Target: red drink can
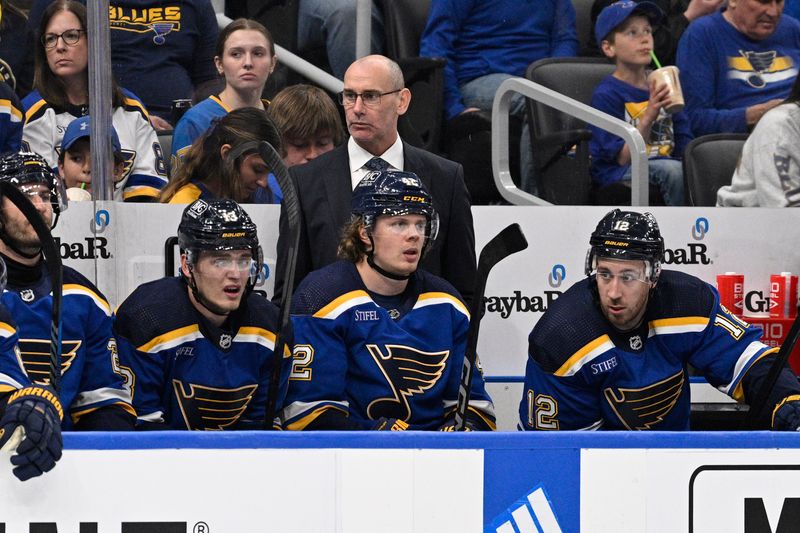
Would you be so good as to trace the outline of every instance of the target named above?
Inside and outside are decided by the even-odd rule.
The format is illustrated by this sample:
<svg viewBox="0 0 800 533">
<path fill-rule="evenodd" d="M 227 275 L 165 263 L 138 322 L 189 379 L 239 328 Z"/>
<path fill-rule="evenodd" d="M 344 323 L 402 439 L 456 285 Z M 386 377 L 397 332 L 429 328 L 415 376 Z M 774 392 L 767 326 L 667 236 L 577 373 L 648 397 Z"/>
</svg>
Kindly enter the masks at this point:
<svg viewBox="0 0 800 533">
<path fill-rule="evenodd" d="M 720 297 L 720 303 L 734 314 L 739 315 L 743 314 L 744 275 L 732 272 L 726 272 L 725 274 L 717 275 L 717 286 Z"/>
<path fill-rule="evenodd" d="M 779 318 L 794 318 L 797 314 L 798 290 L 798 277 L 788 272 L 783 272 L 779 274 L 770 275 L 770 317 Z"/>
</svg>

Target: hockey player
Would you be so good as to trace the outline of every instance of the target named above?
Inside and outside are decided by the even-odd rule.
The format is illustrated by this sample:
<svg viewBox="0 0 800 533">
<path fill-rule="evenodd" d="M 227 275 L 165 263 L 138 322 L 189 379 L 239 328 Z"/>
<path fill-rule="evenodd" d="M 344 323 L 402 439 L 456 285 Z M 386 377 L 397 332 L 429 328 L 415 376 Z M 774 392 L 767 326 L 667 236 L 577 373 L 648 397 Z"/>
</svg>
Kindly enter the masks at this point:
<svg viewBox="0 0 800 533">
<path fill-rule="evenodd" d="M 262 263 L 256 227 L 244 210 L 231 199 L 201 200 L 195 201 L 184 210 L 178 230 L 178 239 L 181 252 L 181 276 L 160 279 L 138 287 L 118 308 L 115 326 L 122 364 L 130 370 L 132 395 L 140 429 L 187 429 L 191 430 L 262 429 L 264 425 L 266 399 L 271 375 L 278 311 L 275 305 L 251 291 Z M 290 353 L 288 347 L 285 351 L 286 362 L 279 390 L 285 395 Z M 279 395 L 278 410 L 282 406 Z"/>
<path fill-rule="evenodd" d="M 46 386 L 33 385 L 25 373 L 19 354 L 17 329 L 6 308 L 0 304 L 0 450 L 16 453 L 10 460 L 15 466 L 12 471 L 22 482 L 52 469 L 61 456 L 62 446 L 60 423 L 63 417 L 63 410 L 57 396 Z M 0 293 L 4 289 L 6 282 L 6 266 L 0 258 Z M 25 432 L 21 435 L 15 434 L 20 428 Z M 18 443 L 13 442 L 18 437 L 24 439 Z"/>
<path fill-rule="evenodd" d="M 368 172 L 352 193 L 352 221 L 346 226 L 338 248 L 341 260 L 309 274 L 299 287 L 291 306 L 295 342 L 287 404 L 282 416 L 286 428 L 308 430 L 402 430 L 407 429 L 452 430 L 470 315 L 456 290 L 448 282 L 417 268 L 420 260 L 436 239 L 438 220 L 431 197 L 416 174 L 394 170 Z M 495 430 L 494 407 L 484 388 L 482 375 L 475 371 L 467 417 L 468 429 Z"/>
<path fill-rule="evenodd" d="M 660 269 L 665 247 L 656 220 L 650 213 L 625 212 L 615 208 L 602 219 L 591 236 L 585 267 L 587 278 L 575 284 L 551 305 L 529 335 L 529 357 L 520 414 L 521 430 L 629 429 L 688 430 L 690 419 L 690 393 L 687 366 L 691 365 L 712 384 L 739 402 L 749 403 L 760 389 L 777 351 L 760 342 L 760 330 L 747 324 L 720 304 L 718 291 L 698 278 L 679 272 Z M 794 372 L 785 367 L 767 400 L 773 429 L 796 430 L 800 424 L 800 386 Z"/>
<path fill-rule="evenodd" d="M 59 393 L 61 403 L 70 415 L 63 420 L 63 429 L 92 430 L 127 430 L 133 427 L 134 413 L 128 392 L 123 385 L 123 374 L 118 364 L 115 341 L 112 335 L 112 311 L 106 299 L 91 282 L 72 268 L 63 266 L 63 275 L 61 387 Z M 42 258 L 40 241 L 30 223 L 8 198 L 2 198 L 0 213 L 0 254 L 7 264 L 8 284 L 1 299 L 19 326 L 21 358 L 28 376 L 35 383 L 46 384 L 52 309 L 51 281 Z M 35 153 L 21 152 L 0 158 L 0 181 L 14 185 L 29 198 L 46 223 L 54 227 L 60 212 L 66 208 L 63 186 L 44 158 Z"/>
</svg>

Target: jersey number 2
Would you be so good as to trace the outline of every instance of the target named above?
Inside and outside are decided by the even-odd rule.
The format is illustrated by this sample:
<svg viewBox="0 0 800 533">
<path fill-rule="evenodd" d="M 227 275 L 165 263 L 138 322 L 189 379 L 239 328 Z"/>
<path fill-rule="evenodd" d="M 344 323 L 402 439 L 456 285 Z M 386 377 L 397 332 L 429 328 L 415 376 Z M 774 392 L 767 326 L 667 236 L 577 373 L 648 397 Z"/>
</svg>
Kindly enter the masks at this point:
<svg viewBox="0 0 800 533">
<path fill-rule="evenodd" d="M 541 394 L 535 395 L 533 389 L 527 390 L 528 416 L 528 423 L 530 427 L 542 430 L 559 430 L 559 422 L 555 419 L 558 413 L 557 402 L 550 396 Z"/>
</svg>

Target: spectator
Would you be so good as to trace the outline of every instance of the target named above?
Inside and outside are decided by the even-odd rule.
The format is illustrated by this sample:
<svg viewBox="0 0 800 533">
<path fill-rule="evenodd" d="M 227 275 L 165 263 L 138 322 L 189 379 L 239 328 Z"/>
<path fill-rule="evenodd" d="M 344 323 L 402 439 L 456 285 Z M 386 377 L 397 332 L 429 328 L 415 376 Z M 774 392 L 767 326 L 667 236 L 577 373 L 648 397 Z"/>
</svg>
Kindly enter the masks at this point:
<svg viewBox="0 0 800 533">
<path fill-rule="evenodd" d="M 33 72 L 33 47 L 20 44 L 31 41 L 27 25 L 28 18 L 24 9 L 24 5 L 18 5 L 17 0 L 0 0 L 0 80 L 5 81 L 20 98 L 25 96 L 32 90 Z"/>
<path fill-rule="evenodd" d="M 510 77 L 523 76 L 531 63 L 542 58 L 572 56 L 578 55 L 578 43 L 575 26 L 575 10 L 570 0 L 502 0 L 490 2 L 471 0 L 433 0 L 427 24 L 421 39 L 420 56 L 447 58 L 444 73 L 444 96 L 445 118 L 448 122 L 462 114 L 480 110 L 491 111 L 495 94 L 501 83 Z M 522 187 L 535 192 L 529 127 L 525 125 L 520 140 L 520 162 L 522 170 Z M 525 110 L 525 98 L 519 93 L 512 97 L 510 113 L 523 118 Z"/>
<path fill-rule="evenodd" d="M 665 248 L 657 223 L 650 213 L 623 212 L 616 208 L 602 218 L 591 237 L 586 264 L 587 278 L 574 284 L 550 306 L 531 332 L 523 398 L 519 406 L 521 430 L 689 430 L 690 420 L 689 364 L 713 385 L 741 403 L 751 403 L 760 389 L 779 349 L 761 343 L 761 330 L 742 321 L 720 303 L 716 289 L 692 275 L 661 269 Z M 772 429 L 795 430 L 800 426 L 800 385 L 793 371 L 784 367 L 765 404 L 770 407 Z"/>
<path fill-rule="evenodd" d="M 86 24 L 86 7 L 72 0 L 55 0 L 44 12 L 39 31 L 39 37 L 35 51 L 36 70 L 34 83 L 36 90 L 24 99 L 25 117 L 23 140 L 26 148 L 43 155 L 52 167 L 56 167 L 63 133 L 72 119 L 88 114 L 88 58 Z M 167 182 L 163 156 L 156 134 L 149 122 L 148 115 L 141 102 L 131 93 L 112 82 L 112 122 L 118 134 L 126 161 L 126 176 L 115 185 L 114 199 L 129 201 L 153 201 Z"/>
<path fill-rule="evenodd" d="M 653 29 L 654 47 L 655 54 L 663 65 L 674 65 L 679 39 L 685 30 L 692 21 L 702 16 L 714 13 L 721 7 L 725 0 L 647 0 L 658 6 L 664 14 L 664 20 L 659 26 Z M 597 17 L 603 9 L 618 0 L 595 0 L 591 9 L 591 28 L 593 34 Z M 590 41 L 590 48 L 595 55 L 604 56 L 599 47 L 595 49 L 595 43 Z"/>
<path fill-rule="evenodd" d="M 259 201 L 253 198 L 257 190 L 268 187 L 269 169 L 257 151 L 259 141 L 266 141 L 280 149 L 280 136 L 275 126 L 264 111 L 256 108 L 247 107 L 234 110 L 220 118 L 214 119 L 211 128 L 195 141 L 178 167 L 173 178 L 162 193 L 161 202 L 188 204 L 198 199 L 229 198 L 241 203 Z M 261 203 L 270 203 L 271 191 L 264 191 L 259 196 Z"/>
<path fill-rule="evenodd" d="M 784 103 L 767 112 L 758 123 L 744 145 L 741 157 L 733 176 L 731 184 L 721 187 L 717 194 L 717 205 L 725 207 L 800 207 L 800 75 L 795 80 L 790 94 Z"/>
<path fill-rule="evenodd" d="M 173 100 L 191 98 L 194 90 L 215 79 L 216 73 L 213 62 L 214 45 L 219 32 L 215 12 L 210 0 L 109 0 L 111 58 L 114 75 L 119 82 L 139 97 L 149 111 L 154 127 L 159 130 L 171 129 L 170 120 Z M 34 26 L 40 21 L 43 11 L 52 0 L 34 0 L 29 19 Z"/>
<path fill-rule="evenodd" d="M 219 95 L 212 95 L 187 111 L 176 125 L 173 138 L 173 162 L 182 157 L 195 139 L 208 129 L 213 119 L 224 115 L 235 109 L 246 107 L 265 109 L 270 103 L 261 99 L 262 92 L 269 76 L 275 68 L 276 60 L 273 40 L 267 29 L 258 22 L 247 19 L 237 19 L 229 24 L 219 35 L 214 59 L 219 75 L 225 79 L 225 87 Z"/>
<path fill-rule="evenodd" d="M 463 168 L 459 165 L 404 143 L 397 133 L 397 118 L 406 112 L 412 95 L 404 85 L 402 72 L 396 63 L 383 56 L 368 56 L 355 61 L 346 72 L 340 101 L 344 107 L 347 126 L 351 136 L 348 142 L 303 165 L 294 166 L 290 170 L 298 195 L 301 213 L 301 232 L 295 278 L 295 285 L 308 273 L 335 261 L 339 230 L 350 217 L 349 204 L 353 189 L 371 168 L 378 167 L 417 172 L 434 199 L 434 205 L 440 217 L 440 235 L 437 243 L 422 262 L 423 268 L 450 281 L 467 301 L 471 299 L 476 267 L 474 245 L 474 234 L 469 199 L 463 180 Z M 277 257 L 285 257 L 290 246 L 288 220 L 282 208 L 277 249 Z M 286 276 L 280 261 L 276 268 L 275 299 L 280 301 Z"/>
<path fill-rule="evenodd" d="M 677 57 L 686 104 L 686 110 L 690 118 L 692 130 L 695 136 L 724 132 L 746 132 L 753 127 L 765 112 L 782 102 L 788 95 L 793 81 L 797 74 L 800 57 L 800 22 L 790 17 L 782 17 L 783 0 L 730 0 L 726 10 L 699 19 L 689 26 L 679 41 Z"/>
<path fill-rule="evenodd" d="M 70 200 L 91 200 L 91 154 L 90 149 L 91 121 L 90 116 L 83 116 L 72 121 L 67 128 L 63 138 L 58 160 L 59 174 L 63 180 Z M 113 174 L 114 183 L 121 180 L 124 174 L 125 161 L 117 132 L 112 125 L 111 132 L 111 141 L 114 159 Z M 82 191 L 77 193 L 76 189 Z"/>
<path fill-rule="evenodd" d="M 178 240 L 181 253 L 181 276 L 165 278 L 139 286 L 119 307 L 115 328 L 123 364 L 131 369 L 132 391 L 140 429 L 186 429 L 190 430 L 263 429 L 265 421 L 265 408 L 274 359 L 273 350 L 278 321 L 278 310 L 271 302 L 251 292 L 261 265 L 261 255 L 256 226 L 242 208 L 232 200 L 196 200 L 184 210 L 178 230 Z M 283 366 L 277 409 L 281 408 L 290 366 L 288 360 Z"/>
<path fill-rule="evenodd" d="M 132 430 L 135 416 L 126 384 L 130 384 L 130 377 L 118 363 L 116 342 L 112 334 L 112 310 L 102 293 L 86 278 L 70 267 L 63 265 L 63 283 L 66 288 L 61 305 L 61 374 L 59 400 L 68 414 L 61 423 L 64 430 Z M 9 311 L 19 326 L 19 357 L 30 380 L 37 384 L 46 384 L 48 379 L 47 360 L 51 338 L 52 281 L 44 265 L 41 242 L 30 222 L 10 200 L 4 197 L 2 201 L 0 240 L 0 255 L 8 267 L 8 285 L 2 295 L 2 303 Z M 6 156 L 0 160 L 0 181 L 14 186 L 29 198 L 47 225 L 54 227 L 61 212 L 66 206 L 61 183 L 46 161 L 37 154 L 23 152 Z"/>
<path fill-rule="evenodd" d="M 671 103 L 669 86 L 649 78 L 649 67 L 653 48 L 652 26 L 661 21 L 662 13 L 654 3 L 626 1 L 614 2 L 600 13 L 595 29 L 595 35 L 598 45 L 606 56 L 615 61 L 615 71 L 599 83 L 592 97 L 592 106 L 614 117 L 632 124 L 646 141 L 649 158 L 649 181 L 658 187 L 666 205 L 684 205 L 684 185 L 682 164 L 679 158 L 691 138 L 688 121 L 683 113 L 668 114 L 665 110 Z M 623 139 L 599 127 L 590 126 L 592 133 L 590 145 L 592 179 L 598 188 L 598 200 L 603 203 L 604 187 L 617 182 L 631 183 L 631 150 Z"/>
<path fill-rule="evenodd" d="M 23 119 L 22 105 L 13 90 L 7 83 L 0 81 L 0 156 L 9 153 L 18 152 L 20 148 L 22 139 L 23 126 L 22 117 Z"/>
<path fill-rule="evenodd" d="M 339 246 L 340 260 L 310 274 L 299 287 L 292 304 L 292 321 L 295 343 L 293 368 L 283 419 L 287 429 L 320 430 L 393 430 L 416 429 L 452 431 L 469 323 L 468 313 L 456 290 L 449 283 L 418 268 L 419 261 L 436 239 L 438 221 L 431 197 L 416 174 L 392 170 L 369 172 L 353 190 L 351 222 L 345 226 Z M 475 430 L 495 430 L 494 406 L 485 390 L 481 372 L 473 373 L 471 397 L 467 413 L 467 428 Z"/>
</svg>

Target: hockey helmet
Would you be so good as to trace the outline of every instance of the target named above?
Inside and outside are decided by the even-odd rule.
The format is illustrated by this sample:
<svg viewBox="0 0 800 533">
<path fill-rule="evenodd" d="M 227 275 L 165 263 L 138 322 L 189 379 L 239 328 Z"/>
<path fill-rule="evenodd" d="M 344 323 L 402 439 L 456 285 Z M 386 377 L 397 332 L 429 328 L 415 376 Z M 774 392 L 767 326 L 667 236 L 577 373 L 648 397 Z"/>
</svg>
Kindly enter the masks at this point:
<svg viewBox="0 0 800 533">
<path fill-rule="evenodd" d="M 648 278 L 654 282 L 658 279 L 664 254 L 664 241 L 662 237 L 655 217 L 649 212 L 643 213 L 614 209 L 605 215 L 600 221 L 590 238 L 590 247 L 588 251 L 585 266 L 585 272 L 588 277 L 595 268 L 598 257 L 626 260 L 640 260 L 645 262 L 648 267 Z"/>
<path fill-rule="evenodd" d="M 35 184 L 45 185 L 50 192 L 50 200 L 54 215 L 53 228 L 59 214 L 67 208 L 67 198 L 62 180 L 54 173 L 45 159 L 37 153 L 29 152 L 19 152 L 5 155 L 0 160 L 0 182 L 8 183 L 16 187 L 24 193 L 27 186 Z"/>
<path fill-rule="evenodd" d="M 195 201 L 184 210 L 178 229 L 178 242 L 181 252 L 187 253 L 187 257 L 190 263 L 195 263 L 198 258 L 197 254 L 202 251 L 217 251 L 250 249 L 256 265 L 259 269 L 262 262 L 261 249 L 259 245 L 256 226 L 239 204 L 229 199 L 220 199 L 204 200 L 200 199 Z"/>
<path fill-rule="evenodd" d="M 439 219 L 433 205 L 433 199 L 418 176 L 414 173 L 390 169 L 368 172 L 354 189 L 351 204 L 352 215 L 362 217 L 365 226 L 369 233 L 374 227 L 375 221 L 380 216 L 395 216 L 411 214 L 418 214 L 423 215 L 427 218 L 426 241 L 423 247 L 423 254 L 427 251 L 435 240 L 439 230 Z"/>
</svg>

